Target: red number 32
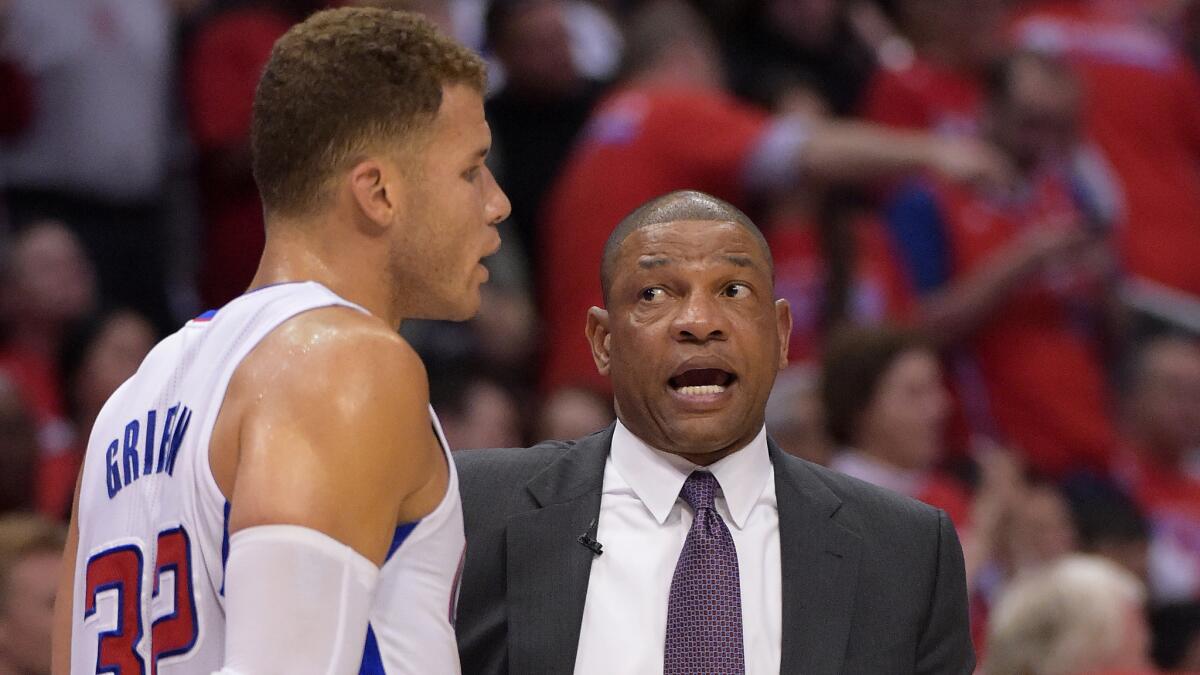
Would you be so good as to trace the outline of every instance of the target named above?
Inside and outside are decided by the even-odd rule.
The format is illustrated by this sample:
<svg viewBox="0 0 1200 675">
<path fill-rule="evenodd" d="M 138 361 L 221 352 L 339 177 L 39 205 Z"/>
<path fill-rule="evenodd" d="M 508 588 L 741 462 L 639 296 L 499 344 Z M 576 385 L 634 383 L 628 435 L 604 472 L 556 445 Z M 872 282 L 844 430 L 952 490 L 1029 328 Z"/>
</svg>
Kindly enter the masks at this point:
<svg viewBox="0 0 1200 675">
<path fill-rule="evenodd" d="M 150 627 L 151 641 L 150 675 L 157 675 L 158 661 L 163 658 L 185 654 L 195 645 L 199 631 L 192 585 L 189 538 L 185 529 L 180 526 L 159 532 L 157 543 L 157 556 L 154 562 L 152 595 L 143 597 L 143 576 L 144 554 L 138 546 L 127 544 L 107 549 L 91 557 L 87 564 L 84 621 L 96 614 L 98 594 L 110 591 L 116 591 L 117 620 L 115 628 L 99 634 L 96 674 L 131 675 L 146 675 L 146 662 L 138 648 L 145 632 L 143 609 L 165 592 L 172 593 L 174 608 L 172 612 L 153 620 Z M 173 572 L 173 588 L 161 588 L 160 582 L 167 571 Z"/>
</svg>

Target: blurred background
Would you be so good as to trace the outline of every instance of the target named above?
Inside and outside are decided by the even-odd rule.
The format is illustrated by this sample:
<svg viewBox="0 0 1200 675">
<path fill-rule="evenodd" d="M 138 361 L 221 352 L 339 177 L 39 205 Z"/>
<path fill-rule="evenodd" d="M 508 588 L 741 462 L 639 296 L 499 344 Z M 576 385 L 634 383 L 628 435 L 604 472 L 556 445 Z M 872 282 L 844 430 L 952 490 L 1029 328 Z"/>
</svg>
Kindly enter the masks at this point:
<svg viewBox="0 0 1200 675">
<path fill-rule="evenodd" d="M 61 534 L 86 438 L 100 407 L 160 337 L 244 291 L 262 250 L 261 210 L 250 170 L 249 127 L 254 87 L 274 41 L 305 15 L 332 4 L 367 4 L 420 11 L 488 59 L 492 71 L 486 106 L 495 141 L 490 163 L 514 205 L 478 318 L 463 324 L 408 322 L 402 330 L 429 364 L 432 399 L 454 448 L 502 447 L 584 436 L 613 419 L 608 383 L 596 374 L 584 337 L 585 311 L 599 302 L 599 254 L 612 225 L 643 201 L 670 190 L 694 187 L 735 203 L 760 224 L 775 253 L 777 293 L 792 305 L 791 366 L 780 375 L 768 411 L 768 429 L 787 451 L 931 503 L 951 514 L 965 549 L 975 641 L 988 674 L 1200 670 L 1200 66 L 1200 0 L 403 0 L 0 0 L 0 514 L 0 628 L 0 675 L 48 673 L 47 636 Z"/>
</svg>

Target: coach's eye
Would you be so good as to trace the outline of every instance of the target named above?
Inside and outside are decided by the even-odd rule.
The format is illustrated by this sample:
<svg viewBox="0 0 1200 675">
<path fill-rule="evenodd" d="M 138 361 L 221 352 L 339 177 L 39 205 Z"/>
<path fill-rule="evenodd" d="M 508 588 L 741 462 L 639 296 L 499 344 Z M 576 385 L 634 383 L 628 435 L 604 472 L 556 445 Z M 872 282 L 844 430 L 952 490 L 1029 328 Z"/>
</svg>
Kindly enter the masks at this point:
<svg viewBox="0 0 1200 675">
<path fill-rule="evenodd" d="M 750 293 L 750 289 L 747 285 L 740 283 L 731 283 L 725 287 L 722 293 L 725 297 L 736 298 L 743 298 L 748 297 Z"/>
<path fill-rule="evenodd" d="M 650 303 L 655 303 L 660 301 L 666 297 L 666 293 L 665 290 L 659 287 L 649 287 L 641 291 L 641 300 Z"/>
</svg>

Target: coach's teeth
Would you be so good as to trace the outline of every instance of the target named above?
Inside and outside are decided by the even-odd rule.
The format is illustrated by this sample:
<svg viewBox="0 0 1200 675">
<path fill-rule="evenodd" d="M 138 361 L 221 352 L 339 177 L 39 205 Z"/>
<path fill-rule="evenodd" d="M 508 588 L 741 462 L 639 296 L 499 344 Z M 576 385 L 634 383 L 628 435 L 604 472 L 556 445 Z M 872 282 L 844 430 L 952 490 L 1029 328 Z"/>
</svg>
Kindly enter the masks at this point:
<svg viewBox="0 0 1200 675">
<path fill-rule="evenodd" d="M 703 386 L 685 386 L 678 389 L 681 394 L 685 396 L 696 396 L 715 395 L 725 392 L 725 387 L 720 385 L 705 385 Z"/>
</svg>

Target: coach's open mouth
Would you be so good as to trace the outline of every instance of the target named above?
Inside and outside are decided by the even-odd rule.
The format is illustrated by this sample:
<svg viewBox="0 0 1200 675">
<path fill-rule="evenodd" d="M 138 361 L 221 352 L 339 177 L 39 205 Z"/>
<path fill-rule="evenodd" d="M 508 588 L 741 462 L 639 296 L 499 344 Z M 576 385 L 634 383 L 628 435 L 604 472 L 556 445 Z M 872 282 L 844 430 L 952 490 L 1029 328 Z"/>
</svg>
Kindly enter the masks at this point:
<svg viewBox="0 0 1200 675">
<path fill-rule="evenodd" d="M 723 393 L 737 379 L 735 374 L 718 368 L 690 368 L 670 377 L 667 383 L 678 393 L 685 396 L 709 396 Z"/>
</svg>

